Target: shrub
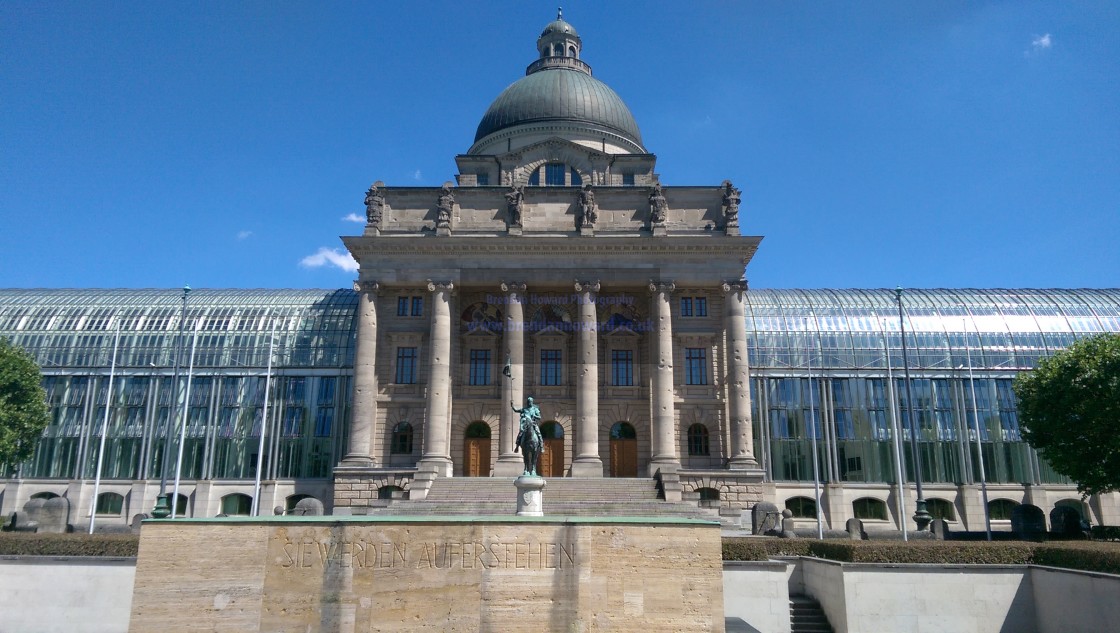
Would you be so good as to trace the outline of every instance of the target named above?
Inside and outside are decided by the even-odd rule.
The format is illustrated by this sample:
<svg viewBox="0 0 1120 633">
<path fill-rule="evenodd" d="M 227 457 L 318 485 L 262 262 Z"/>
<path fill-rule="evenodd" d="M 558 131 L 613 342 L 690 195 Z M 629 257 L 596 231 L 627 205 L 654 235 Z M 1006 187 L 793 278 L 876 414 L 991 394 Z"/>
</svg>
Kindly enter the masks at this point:
<svg viewBox="0 0 1120 633">
<path fill-rule="evenodd" d="M 137 556 L 139 537 L 133 534 L 106 534 L 90 535 L 86 534 L 20 533 L 5 532 L 0 534 L 0 555 L 47 556 L 131 557 Z"/>
<path fill-rule="evenodd" d="M 1106 543 L 1101 543 L 1079 542 L 1081 543 L 1063 543 L 1059 545 L 1044 545 L 1036 547 L 1033 563 L 1040 565 L 1113 574 L 1120 574 L 1120 547 L 1114 544 Z"/>
<path fill-rule="evenodd" d="M 723 559 L 731 561 L 765 561 L 774 557 L 785 556 L 808 556 L 811 541 L 798 539 L 728 537 L 723 539 Z"/>
</svg>

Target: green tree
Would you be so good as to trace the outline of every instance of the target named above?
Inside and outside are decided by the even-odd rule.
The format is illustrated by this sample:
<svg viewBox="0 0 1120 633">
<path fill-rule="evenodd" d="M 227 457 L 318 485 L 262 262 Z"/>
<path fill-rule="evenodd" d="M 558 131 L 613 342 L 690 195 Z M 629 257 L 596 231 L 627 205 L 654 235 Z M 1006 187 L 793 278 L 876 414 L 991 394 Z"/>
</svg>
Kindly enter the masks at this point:
<svg viewBox="0 0 1120 633">
<path fill-rule="evenodd" d="M 1025 438 L 1057 471 L 1077 482 L 1078 490 L 1085 495 L 1120 490 L 1120 335 L 1108 334 L 1079 340 L 1065 350 L 1039 362 L 1037 369 L 1020 374 L 1015 380 L 1014 389 L 1019 401 L 1019 411 Z"/>
<path fill-rule="evenodd" d="M 49 412 L 46 402 L 46 395 L 41 385 L 41 374 L 38 366 L 27 352 L 11 345 L 7 339 L 0 337 L 0 464 L 16 465 L 30 458 L 33 454 L 38 441 L 49 420 Z"/>
</svg>

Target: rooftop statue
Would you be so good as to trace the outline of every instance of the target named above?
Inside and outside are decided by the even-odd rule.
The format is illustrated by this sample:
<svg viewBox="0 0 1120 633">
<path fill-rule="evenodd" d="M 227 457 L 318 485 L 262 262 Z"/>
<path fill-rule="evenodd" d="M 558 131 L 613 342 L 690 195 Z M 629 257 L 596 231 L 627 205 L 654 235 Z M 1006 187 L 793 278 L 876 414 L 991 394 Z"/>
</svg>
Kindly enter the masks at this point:
<svg viewBox="0 0 1120 633">
<path fill-rule="evenodd" d="M 579 194 L 580 213 L 578 219 L 578 228 L 586 228 L 593 229 L 597 219 L 597 210 L 594 192 L 590 183 L 586 183 L 583 187 Z"/>
<path fill-rule="evenodd" d="M 524 196 L 524 186 L 512 186 L 510 190 L 505 196 L 507 202 L 508 222 L 508 227 L 522 227 L 522 212 Z"/>
<path fill-rule="evenodd" d="M 380 224 L 383 216 L 385 200 L 384 192 L 378 188 L 378 184 L 374 182 L 366 193 L 365 201 L 367 217 L 367 223 L 375 226 Z"/>
<path fill-rule="evenodd" d="M 734 187 L 730 180 L 725 180 L 722 185 L 723 189 L 723 218 L 725 227 L 738 227 L 738 213 L 740 201 L 741 190 Z"/>
<path fill-rule="evenodd" d="M 668 209 L 667 201 L 662 191 L 660 183 L 655 183 L 653 190 L 649 195 L 650 213 L 650 221 L 652 225 L 659 225 L 665 223 Z"/>
<path fill-rule="evenodd" d="M 449 228 L 455 200 L 449 184 L 443 184 L 438 200 L 437 215 L 436 228 Z"/>
</svg>

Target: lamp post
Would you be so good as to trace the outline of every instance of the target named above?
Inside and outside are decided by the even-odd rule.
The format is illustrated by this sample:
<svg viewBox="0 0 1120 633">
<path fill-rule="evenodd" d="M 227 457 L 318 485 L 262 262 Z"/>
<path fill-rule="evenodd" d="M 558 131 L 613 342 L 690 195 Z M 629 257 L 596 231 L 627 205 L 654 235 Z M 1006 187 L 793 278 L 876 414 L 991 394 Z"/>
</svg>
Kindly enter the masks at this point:
<svg viewBox="0 0 1120 633">
<path fill-rule="evenodd" d="M 898 309 L 902 347 L 903 365 L 906 386 L 908 417 L 910 424 L 910 441 L 912 457 L 914 464 L 914 476 L 916 484 L 916 511 L 913 517 L 918 531 L 925 531 L 932 519 L 927 510 L 922 487 L 921 460 L 917 439 L 919 429 L 914 414 L 911 380 L 909 370 L 902 302 L 902 286 L 897 286 L 895 292 Z"/>
<path fill-rule="evenodd" d="M 152 512 L 152 516 L 156 518 L 166 518 L 172 513 L 167 493 L 167 485 L 172 439 L 172 420 L 177 412 L 177 400 L 169 412 L 167 421 L 164 427 L 165 442 L 161 462 L 161 476 L 159 493 L 155 507 Z M 179 391 L 179 373 L 182 359 L 184 330 L 186 315 L 187 299 L 191 289 L 188 284 L 182 289 L 181 302 L 181 311 L 175 363 L 172 385 L 177 395 Z"/>
</svg>

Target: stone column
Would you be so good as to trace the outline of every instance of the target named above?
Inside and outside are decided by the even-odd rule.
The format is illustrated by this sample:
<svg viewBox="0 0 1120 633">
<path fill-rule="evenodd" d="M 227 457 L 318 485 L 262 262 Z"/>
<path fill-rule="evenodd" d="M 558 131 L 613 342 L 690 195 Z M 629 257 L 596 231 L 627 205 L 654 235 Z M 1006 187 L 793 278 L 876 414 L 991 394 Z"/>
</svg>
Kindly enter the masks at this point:
<svg viewBox="0 0 1120 633">
<path fill-rule="evenodd" d="M 744 280 L 725 282 L 722 286 L 724 294 L 724 326 L 726 333 L 728 376 L 726 384 L 730 425 L 729 469 L 757 469 L 759 466 L 752 449 L 752 417 L 750 395 L 750 383 L 745 310 L 745 296 L 748 283 Z"/>
<path fill-rule="evenodd" d="M 599 281 L 584 281 L 575 283 L 579 315 L 577 337 L 575 448 L 572 470 L 572 477 L 600 477 L 604 476 L 603 463 L 599 452 L 598 395 L 599 382 L 598 377 L 597 293 L 600 289 Z"/>
<path fill-rule="evenodd" d="M 514 477 L 521 475 L 524 469 L 521 456 L 513 451 L 520 421 L 519 416 L 513 412 L 509 402 L 513 402 L 518 408 L 524 407 L 524 294 L 527 286 L 523 283 L 503 283 L 501 287 L 505 300 L 505 316 L 503 338 L 505 358 L 499 359 L 504 365 L 507 358 L 511 368 L 511 375 L 498 377 L 502 382 L 502 394 L 499 436 L 499 456 L 495 464 L 495 476 Z"/>
<path fill-rule="evenodd" d="M 424 453 L 418 465 L 419 470 L 434 473 L 439 476 L 452 476 L 452 464 L 450 453 L 451 325 L 449 299 L 454 286 L 452 282 L 429 282 L 428 289 L 432 294 L 432 320 L 430 340 L 430 356 L 427 401 L 427 415 L 424 434 Z"/>
<path fill-rule="evenodd" d="M 651 476 L 661 469 L 676 470 L 680 464 L 675 431 L 675 399 L 673 357 L 674 352 L 671 317 L 671 295 L 675 288 L 673 282 L 651 282 L 649 286 L 652 298 L 650 313 L 653 327 L 653 354 L 655 363 L 652 379 L 652 428 L 651 447 L 652 457 L 649 470 Z"/>
<path fill-rule="evenodd" d="M 366 281 L 354 283 L 354 290 L 359 293 L 357 333 L 354 373 L 353 395 L 347 452 L 342 463 L 348 466 L 376 466 L 376 457 L 372 449 L 373 440 L 376 430 L 377 406 L 377 383 L 375 367 L 376 360 L 377 324 L 376 304 L 379 285 L 375 282 Z"/>
</svg>

